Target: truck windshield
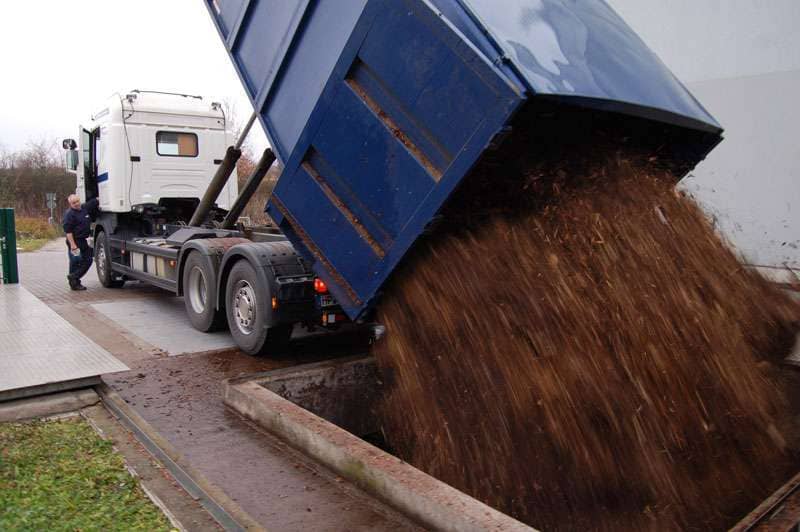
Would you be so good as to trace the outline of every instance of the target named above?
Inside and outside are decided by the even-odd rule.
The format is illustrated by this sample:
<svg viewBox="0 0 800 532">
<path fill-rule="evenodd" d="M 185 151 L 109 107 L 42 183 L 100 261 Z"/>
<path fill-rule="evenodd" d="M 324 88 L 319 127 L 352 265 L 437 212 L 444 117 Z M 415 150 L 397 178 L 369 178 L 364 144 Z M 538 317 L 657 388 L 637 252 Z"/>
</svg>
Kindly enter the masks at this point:
<svg viewBox="0 0 800 532">
<path fill-rule="evenodd" d="M 198 140 L 197 135 L 193 133 L 178 132 L 158 131 L 156 137 L 157 153 L 162 156 L 196 157 L 198 154 Z"/>
</svg>

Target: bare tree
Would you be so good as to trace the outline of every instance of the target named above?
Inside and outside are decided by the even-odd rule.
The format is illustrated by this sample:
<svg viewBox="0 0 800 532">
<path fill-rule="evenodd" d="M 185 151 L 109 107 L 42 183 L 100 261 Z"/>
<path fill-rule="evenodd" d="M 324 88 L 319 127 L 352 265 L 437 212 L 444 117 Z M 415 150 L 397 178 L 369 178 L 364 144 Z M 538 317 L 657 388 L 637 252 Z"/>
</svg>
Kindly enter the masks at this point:
<svg viewBox="0 0 800 532">
<path fill-rule="evenodd" d="M 0 153 L 0 204 L 13 207 L 21 215 L 40 217 L 47 217 L 49 213 L 46 204 L 46 192 L 55 192 L 58 198 L 62 199 L 75 190 L 75 178 L 64 170 L 61 159 L 62 154 L 59 143 L 53 137 L 27 141 L 25 148 L 13 152 L 3 149 Z M 57 217 L 62 214 L 65 204 L 58 202 Z"/>
<path fill-rule="evenodd" d="M 233 99 L 229 98 L 225 98 L 222 102 L 222 107 L 226 122 L 227 129 L 233 132 L 232 144 L 236 142 L 242 133 L 245 124 L 248 117 L 243 119 L 240 113 L 237 105 Z M 254 158 L 252 144 L 246 139 L 242 146 L 243 155 L 247 155 L 250 159 Z"/>
</svg>

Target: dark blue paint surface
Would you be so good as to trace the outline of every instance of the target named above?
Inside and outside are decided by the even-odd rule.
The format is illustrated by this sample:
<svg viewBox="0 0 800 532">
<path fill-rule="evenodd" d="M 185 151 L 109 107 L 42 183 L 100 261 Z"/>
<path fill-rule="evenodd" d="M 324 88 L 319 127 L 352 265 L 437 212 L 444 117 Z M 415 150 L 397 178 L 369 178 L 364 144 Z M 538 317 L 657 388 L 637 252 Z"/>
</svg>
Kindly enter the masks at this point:
<svg viewBox="0 0 800 532">
<path fill-rule="evenodd" d="M 414 0 L 389 0 L 369 2 L 278 182 L 268 211 L 321 276 L 351 318 L 360 315 L 428 222 L 495 135 L 525 99 L 524 94 L 463 40 L 426 3 Z"/>
<path fill-rule="evenodd" d="M 510 63 L 533 93 L 616 101 L 668 111 L 703 122 L 718 128 L 716 121 L 695 99 L 632 29 L 602 0 L 503 0 L 501 10 L 496 0 L 459 0 L 470 12 L 477 23 L 487 29 L 491 37 L 509 59 Z"/>
<path fill-rule="evenodd" d="M 502 3 L 492 0 L 237 0 L 217 2 L 205 1 L 276 153 L 285 166 L 267 210 L 301 254 L 308 260 L 352 319 L 363 315 L 404 255 L 495 138 L 529 99 L 545 96 L 583 107 L 623 113 L 708 134 L 717 140 L 721 131 L 717 123 L 603 0 L 507 0 Z"/>
<path fill-rule="evenodd" d="M 251 102 L 260 113 L 260 120 L 279 160 L 284 161 L 288 158 L 319 97 L 344 46 L 367 0 L 217 0 L 206 0 L 206 4 Z"/>
</svg>

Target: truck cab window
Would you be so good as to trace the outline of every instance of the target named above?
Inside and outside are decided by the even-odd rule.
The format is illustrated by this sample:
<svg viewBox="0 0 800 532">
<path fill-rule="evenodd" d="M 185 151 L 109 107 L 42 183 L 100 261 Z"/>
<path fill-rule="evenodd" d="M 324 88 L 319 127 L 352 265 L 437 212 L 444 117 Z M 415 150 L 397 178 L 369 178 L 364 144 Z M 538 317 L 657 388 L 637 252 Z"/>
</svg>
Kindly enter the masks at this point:
<svg viewBox="0 0 800 532">
<path fill-rule="evenodd" d="M 157 153 L 162 156 L 196 157 L 198 154 L 198 139 L 196 134 L 192 133 L 159 131 L 156 135 Z"/>
</svg>

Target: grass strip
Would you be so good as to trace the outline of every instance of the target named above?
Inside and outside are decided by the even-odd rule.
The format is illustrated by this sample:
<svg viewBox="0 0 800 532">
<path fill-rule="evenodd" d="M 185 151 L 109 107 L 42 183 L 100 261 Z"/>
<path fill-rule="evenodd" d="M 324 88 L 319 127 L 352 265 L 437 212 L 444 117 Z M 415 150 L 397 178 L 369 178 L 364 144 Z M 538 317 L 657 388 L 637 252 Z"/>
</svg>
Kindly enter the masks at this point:
<svg viewBox="0 0 800 532">
<path fill-rule="evenodd" d="M 126 469 L 122 457 L 113 450 L 112 443 L 101 438 L 86 421 L 78 417 L 56 421 L 0 424 L 0 530 L 119 530 L 166 531 L 171 529 L 169 521 L 144 493 L 137 481 Z"/>
</svg>

